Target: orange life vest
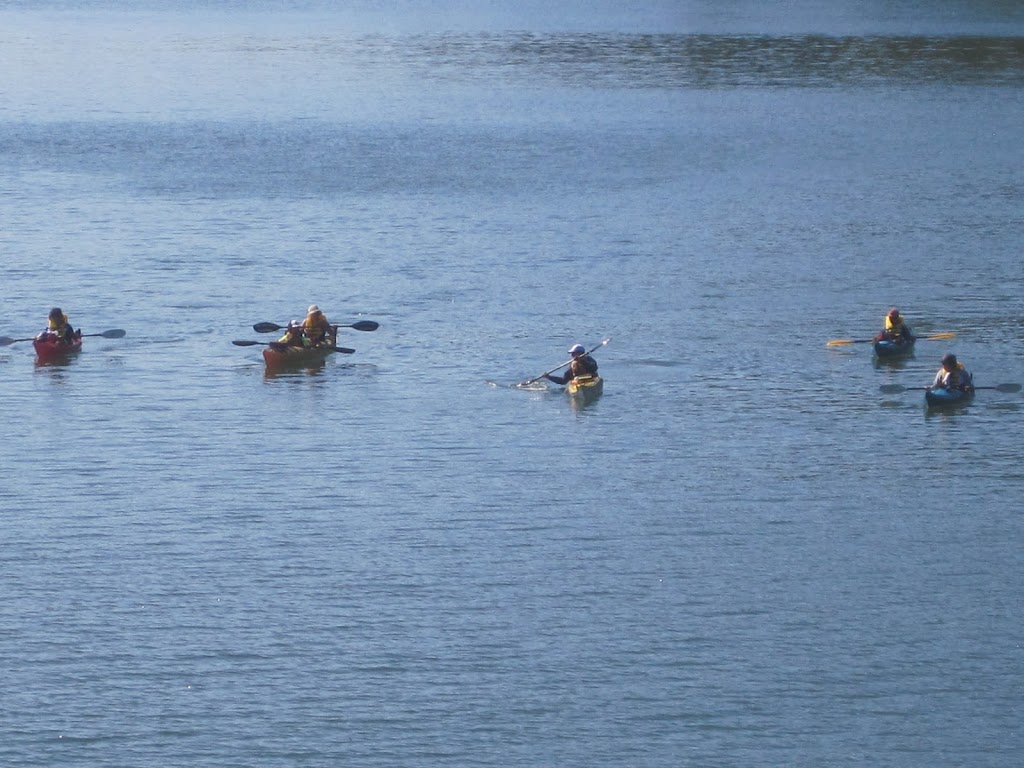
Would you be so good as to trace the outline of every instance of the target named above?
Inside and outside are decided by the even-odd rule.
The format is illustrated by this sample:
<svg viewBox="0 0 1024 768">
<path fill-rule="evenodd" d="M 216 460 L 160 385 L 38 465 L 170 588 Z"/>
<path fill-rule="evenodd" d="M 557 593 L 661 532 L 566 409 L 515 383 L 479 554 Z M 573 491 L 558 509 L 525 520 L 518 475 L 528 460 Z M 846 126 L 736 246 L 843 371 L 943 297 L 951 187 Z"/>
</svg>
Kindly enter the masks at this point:
<svg viewBox="0 0 1024 768">
<path fill-rule="evenodd" d="M 313 344 L 316 344 L 331 336 L 332 332 L 332 327 L 326 317 L 321 311 L 311 315 L 307 315 L 303 323 L 303 328 L 308 341 Z"/>
</svg>

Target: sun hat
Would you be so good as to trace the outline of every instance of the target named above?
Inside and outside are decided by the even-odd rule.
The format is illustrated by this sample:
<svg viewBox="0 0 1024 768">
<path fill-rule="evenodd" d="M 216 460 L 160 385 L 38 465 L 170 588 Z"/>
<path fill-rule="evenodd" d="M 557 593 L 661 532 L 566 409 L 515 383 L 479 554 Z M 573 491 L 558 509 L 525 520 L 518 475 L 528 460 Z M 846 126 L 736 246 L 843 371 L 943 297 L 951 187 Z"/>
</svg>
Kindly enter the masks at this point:
<svg viewBox="0 0 1024 768">
<path fill-rule="evenodd" d="M 314 305 L 310 305 L 307 311 L 308 314 L 312 314 L 318 312 L 320 312 L 320 307 L 319 309 L 318 305 L 312 304 Z"/>
</svg>

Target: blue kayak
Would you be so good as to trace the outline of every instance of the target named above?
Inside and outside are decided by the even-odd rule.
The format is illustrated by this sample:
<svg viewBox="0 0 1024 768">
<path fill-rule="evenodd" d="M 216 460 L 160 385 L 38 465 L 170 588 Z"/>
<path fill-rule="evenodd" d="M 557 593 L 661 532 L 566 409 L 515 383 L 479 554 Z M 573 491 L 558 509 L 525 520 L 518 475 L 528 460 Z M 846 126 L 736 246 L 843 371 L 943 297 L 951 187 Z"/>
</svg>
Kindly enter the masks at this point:
<svg viewBox="0 0 1024 768">
<path fill-rule="evenodd" d="M 948 388 L 930 388 L 925 391 L 926 404 L 930 407 L 939 407 L 959 405 L 968 403 L 974 398 L 974 390 L 965 391 L 960 389 L 949 389 Z"/>
<path fill-rule="evenodd" d="M 914 340 L 904 340 L 900 341 L 884 340 L 879 340 L 874 342 L 873 347 L 875 354 L 880 358 L 886 358 L 903 356 L 913 352 L 914 346 Z"/>
</svg>

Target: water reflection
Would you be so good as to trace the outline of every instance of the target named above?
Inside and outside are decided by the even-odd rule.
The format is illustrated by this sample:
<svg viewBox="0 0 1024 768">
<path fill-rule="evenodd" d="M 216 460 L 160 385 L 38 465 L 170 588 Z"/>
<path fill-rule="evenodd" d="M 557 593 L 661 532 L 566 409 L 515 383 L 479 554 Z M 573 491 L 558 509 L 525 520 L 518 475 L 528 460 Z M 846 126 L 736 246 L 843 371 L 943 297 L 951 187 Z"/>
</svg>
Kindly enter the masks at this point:
<svg viewBox="0 0 1024 768">
<path fill-rule="evenodd" d="M 601 398 L 602 392 L 585 395 L 569 395 L 568 397 L 572 410 L 579 413 L 587 409 L 596 403 Z"/>
<path fill-rule="evenodd" d="M 603 384 L 596 387 L 585 387 L 573 392 L 565 392 L 565 396 L 569 399 L 572 409 L 578 412 L 588 408 L 599 400 L 603 393 Z"/>
<path fill-rule="evenodd" d="M 914 355 L 911 353 L 903 356 L 883 357 L 873 356 L 873 365 L 875 369 L 894 370 L 902 370 L 908 367 L 907 364 L 914 360 Z"/>
<path fill-rule="evenodd" d="M 76 352 L 72 352 L 67 354 L 55 355 L 49 356 L 45 358 L 35 358 L 34 365 L 36 369 L 47 369 L 62 370 L 67 369 L 74 365 L 80 357 Z"/>
<path fill-rule="evenodd" d="M 954 406 L 940 406 L 938 407 L 925 405 L 924 410 L 926 420 L 933 419 L 937 419 L 945 421 L 950 421 L 955 419 L 961 414 L 967 413 L 970 408 L 970 403 L 964 403 Z"/>
<path fill-rule="evenodd" d="M 303 365 L 267 367 L 264 371 L 264 381 L 270 381 L 280 379 L 291 379 L 317 377 L 321 375 L 326 367 L 326 360 L 321 360 L 314 363 L 308 363 Z"/>
</svg>

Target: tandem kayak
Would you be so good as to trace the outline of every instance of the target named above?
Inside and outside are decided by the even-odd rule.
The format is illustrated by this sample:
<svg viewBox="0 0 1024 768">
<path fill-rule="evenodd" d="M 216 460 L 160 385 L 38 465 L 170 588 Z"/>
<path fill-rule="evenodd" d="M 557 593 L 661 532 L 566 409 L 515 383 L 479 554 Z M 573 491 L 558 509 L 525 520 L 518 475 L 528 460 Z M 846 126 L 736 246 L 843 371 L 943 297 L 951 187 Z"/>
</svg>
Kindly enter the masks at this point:
<svg viewBox="0 0 1024 768">
<path fill-rule="evenodd" d="M 888 358 L 905 356 L 913 352 L 914 348 L 914 340 L 904 341 L 880 340 L 874 342 L 873 347 L 875 354 L 880 358 Z"/>
<path fill-rule="evenodd" d="M 598 375 L 585 375 L 578 376 L 568 382 L 566 386 L 566 392 L 570 395 L 576 397 L 595 397 L 603 392 L 603 379 Z"/>
<path fill-rule="evenodd" d="M 973 390 L 966 391 L 959 389 L 938 388 L 930 388 L 925 391 L 926 404 L 930 407 L 945 407 L 966 404 L 973 400 L 975 394 Z"/>
<path fill-rule="evenodd" d="M 333 347 L 307 347 L 287 346 L 283 344 L 275 343 L 263 350 L 263 357 L 268 367 L 292 367 L 315 366 L 324 362 L 326 358 L 336 351 Z"/>
<path fill-rule="evenodd" d="M 59 360 L 73 354 L 80 352 L 82 347 L 82 338 L 75 338 L 69 343 L 50 337 L 42 339 L 34 339 L 33 343 L 37 356 L 40 361 L 46 361 Z"/>
</svg>

